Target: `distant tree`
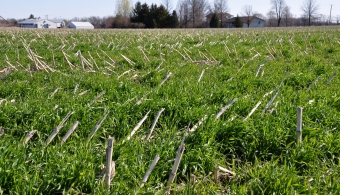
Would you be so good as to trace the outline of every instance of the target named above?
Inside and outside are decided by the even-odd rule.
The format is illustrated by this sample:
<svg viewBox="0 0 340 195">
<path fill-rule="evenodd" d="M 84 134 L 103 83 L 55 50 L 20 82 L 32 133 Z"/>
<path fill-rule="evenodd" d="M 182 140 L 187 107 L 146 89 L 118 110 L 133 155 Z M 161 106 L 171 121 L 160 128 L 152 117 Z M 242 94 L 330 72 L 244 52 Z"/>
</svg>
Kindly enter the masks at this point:
<svg viewBox="0 0 340 195">
<path fill-rule="evenodd" d="M 142 4 L 138 1 L 135 5 L 135 9 L 134 7 L 131 18 L 131 22 L 138 23 L 142 23 L 146 26 L 147 21 L 150 14 L 150 9 L 147 3 Z"/>
<path fill-rule="evenodd" d="M 270 10 L 267 14 L 267 23 L 269 27 L 275 26 L 274 23 L 276 23 L 276 17 L 274 11 Z"/>
<path fill-rule="evenodd" d="M 76 21 L 74 22 L 79 21 L 80 21 L 82 20 L 78 17 L 74 17 L 70 20 L 72 21 Z"/>
<path fill-rule="evenodd" d="M 98 16 L 92 16 L 88 18 L 88 22 L 89 22 L 96 28 L 103 28 L 103 19 Z"/>
<path fill-rule="evenodd" d="M 189 7 L 187 3 L 186 4 L 186 0 L 179 0 L 177 4 L 177 8 L 179 15 L 179 19 L 180 27 L 185 28 L 187 28 L 189 23 L 190 18 L 189 13 Z"/>
<path fill-rule="evenodd" d="M 339 25 L 340 23 L 340 15 L 337 15 L 336 20 L 337 25 Z"/>
<path fill-rule="evenodd" d="M 217 14 L 215 13 L 214 13 L 211 19 L 209 24 L 210 28 L 216 28 L 220 27 L 220 20 Z"/>
<path fill-rule="evenodd" d="M 214 12 L 218 14 L 220 21 L 221 19 L 220 26 L 222 29 L 223 22 L 225 18 L 223 18 L 223 14 L 224 14 L 228 12 L 229 12 L 229 10 L 228 1 L 226 0 L 214 0 Z"/>
<path fill-rule="evenodd" d="M 171 16 L 171 22 L 170 27 L 173 28 L 179 28 L 179 22 L 177 14 L 175 10 L 174 10 Z"/>
<path fill-rule="evenodd" d="M 142 8 L 142 5 L 140 1 L 138 1 L 135 5 L 134 10 L 133 8 L 132 14 L 130 18 L 131 22 L 138 23 L 144 22 L 143 21 L 143 20 L 139 18 L 142 16 L 140 16 Z"/>
<path fill-rule="evenodd" d="M 277 22 L 277 26 L 279 27 L 281 22 L 283 11 L 286 6 L 286 1 L 284 0 L 271 0 L 272 8 L 274 11 L 276 15 Z"/>
<path fill-rule="evenodd" d="M 28 19 L 35 19 L 34 15 L 32 14 L 31 13 Z"/>
<path fill-rule="evenodd" d="M 18 25 L 18 21 L 16 19 L 12 18 L 6 20 L 9 22 L 10 22 L 11 25 Z"/>
<path fill-rule="evenodd" d="M 189 9 L 189 13 L 190 19 L 192 22 L 192 27 L 196 27 L 201 26 L 204 20 L 205 16 L 206 13 L 209 8 L 209 4 L 208 4 L 207 0 L 185 0 L 185 3 L 188 5 Z"/>
<path fill-rule="evenodd" d="M 113 16 L 110 16 L 106 17 L 103 19 L 104 27 L 107 28 L 113 28 L 113 25 L 115 21 L 115 18 Z"/>
<path fill-rule="evenodd" d="M 250 25 L 254 19 L 255 18 L 254 13 L 252 9 L 252 6 L 250 5 L 246 5 L 243 7 L 243 11 L 245 16 L 245 21 L 244 21 L 247 25 L 249 29 L 249 27 Z"/>
<path fill-rule="evenodd" d="M 308 24 L 310 27 L 311 23 L 311 19 L 316 16 L 317 12 L 319 8 L 319 4 L 318 6 L 316 0 L 305 0 L 303 3 L 302 7 L 301 5 L 301 10 L 302 10 L 305 16 L 307 16 L 308 20 Z"/>
<path fill-rule="evenodd" d="M 236 28 L 241 28 L 243 25 L 243 23 L 240 17 L 237 15 L 237 17 L 235 19 L 234 24 Z"/>
<path fill-rule="evenodd" d="M 143 3 L 140 13 L 134 13 L 134 15 L 132 18 L 132 22 L 141 21 L 141 19 L 143 19 L 142 23 L 144 24 L 146 28 L 169 28 L 171 25 L 172 20 L 171 16 L 164 6 L 162 5 L 158 7 L 156 4 L 152 4 L 149 9 L 148 5 Z M 142 8 L 145 7 L 146 9 Z"/>
<path fill-rule="evenodd" d="M 286 6 L 283 11 L 282 18 L 283 16 L 283 22 L 284 22 L 286 27 L 288 26 L 292 26 L 292 19 L 293 17 L 290 11 L 290 7 L 288 6 Z"/>
<path fill-rule="evenodd" d="M 255 17 L 265 20 L 266 20 L 266 18 L 263 14 L 256 12 L 253 13 L 254 17 Z"/>
<path fill-rule="evenodd" d="M 172 9 L 172 5 L 171 0 L 163 0 L 163 4 L 167 11 L 170 13 L 170 12 Z"/>
<path fill-rule="evenodd" d="M 119 16 L 120 19 L 124 24 L 126 26 L 128 25 L 130 17 L 130 15 L 132 12 L 132 4 L 130 0 L 115 0 L 117 1 L 116 6 L 116 16 Z"/>
<path fill-rule="evenodd" d="M 83 17 L 79 19 L 81 20 L 79 21 L 84 22 L 88 22 L 88 18 L 87 17 Z"/>
</svg>

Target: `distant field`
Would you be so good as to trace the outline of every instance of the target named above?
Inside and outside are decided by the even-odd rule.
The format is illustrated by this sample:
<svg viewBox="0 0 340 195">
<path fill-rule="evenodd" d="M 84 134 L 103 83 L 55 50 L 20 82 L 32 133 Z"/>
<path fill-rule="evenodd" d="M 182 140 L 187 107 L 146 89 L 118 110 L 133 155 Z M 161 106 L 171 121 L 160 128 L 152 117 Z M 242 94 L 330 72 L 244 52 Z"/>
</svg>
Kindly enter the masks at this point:
<svg viewBox="0 0 340 195">
<path fill-rule="evenodd" d="M 0 29 L 0 194 L 107 194 L 104 179 L 99 176 L 106 163 L 105 152 L 109 136 L 114 137 L 113 158 L 115 165 L 115 175 L 111 182 L 110 194 L 164 194 L 167 189 L 168 181 L 177 152 L 184 137 L 185 149 L 174 181 L 170 189 L 173 194 L 338 194 L 340 190 L 340 87 L 339 69 L 340 63 L 340 29 L 335 27 L 314 27 L 310 28 L 146 30 L 50 30 Z M 297 107 L 303 107 L 302 144 L 296 144 Z M 140 185 L 143 177 L 157 154 L 160 158 L 144 186 Z M 236 173 L 214 176 L 216 165 Z M 77 120 L 79 125 L 65 142 L 63 137 Z M 157 114 L 163 109 L 148 141 L 146 141 Z M 47 141 L 56 128 L 58 133 L 51 141 Z M 25 138 L 28 132 L 36 132 L 29 140 Z M 95 127 L 99 127 L 95 134 L 89 136 Z"/>
</svg>

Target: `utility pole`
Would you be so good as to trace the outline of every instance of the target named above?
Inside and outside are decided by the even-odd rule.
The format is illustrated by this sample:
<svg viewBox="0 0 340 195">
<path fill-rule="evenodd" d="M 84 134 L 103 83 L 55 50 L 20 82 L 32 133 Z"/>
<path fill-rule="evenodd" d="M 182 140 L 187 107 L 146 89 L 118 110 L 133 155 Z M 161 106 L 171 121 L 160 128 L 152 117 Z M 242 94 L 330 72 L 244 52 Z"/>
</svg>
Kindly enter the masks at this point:
<svg viewBox="0 0 340 195">
<path fill-rule="evenodd" d="M 332 7 L 332 3 L 331 5 L 330 12 L 329 23 L 330 25 L 332 21 L 331 17 Z"/>
</svg>

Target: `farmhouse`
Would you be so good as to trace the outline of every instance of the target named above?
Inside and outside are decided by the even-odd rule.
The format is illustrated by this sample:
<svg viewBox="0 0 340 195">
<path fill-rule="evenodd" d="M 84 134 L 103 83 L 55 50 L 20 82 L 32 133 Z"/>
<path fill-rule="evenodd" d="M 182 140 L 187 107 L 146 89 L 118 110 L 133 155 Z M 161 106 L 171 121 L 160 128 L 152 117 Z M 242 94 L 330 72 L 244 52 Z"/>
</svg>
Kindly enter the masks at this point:
<svg viewBox="0 0 340 195">
<path fill-rule="evenodd" d="M 251 16 L 249 22 L 250 20 L 249 28 L 255 28 L 264 27 L 265 20 L 262 19 L 258 17 L 254 16 L 252 18 Z M 227 22 L 226 27 L 229 28 L 234 28 L 235 26 L 235 21 L 236 17 L 232 17 L 234 18 L 227 19 L 226 24 Z M 242 17 L 240 17 L 240 18 L 243 23 L 242 29 L 243 28 L 248 28 L 248 24 L 247 23 L 248 17 L 244 16 Z"/>
<path fill-rule="evenodd" d="M 222 28 L 227 28 L 228 26 L 227 20 L 233 17 L 234 16 L 228 13 L 223 13 L 221 14 L 217 14 L 219 18 L 221 23 L 222 23 Z M 208 13 L 210 14 L 206 15 L 206 21 L 208 21 L 208 23 L 211 19 L 213 15 L 213 13 Z"/>
<path fill-rule="evenodd" d="M 57 28 L 57 24 L 49 20 L 43 19 L 27 19 L 23 21 L 18 23 L 18 26 L 24 28 L 50 28 L 54 29 Z"/>
<path fill-rule="evenodd" d="M 65 22 L 61 19 L 52 19 L 54 20 L 50 20 L 48 21 L 54 22 L 57 26 L 57 28 L 61 28 L 65 26 Z"/>
<path fill-rule="evenodd" d="M 68 26 L 69 28 L 78 29 L 94 29 L 94 27 L 91 23 L 87 22 L 70 22 Z"/>
</svg>

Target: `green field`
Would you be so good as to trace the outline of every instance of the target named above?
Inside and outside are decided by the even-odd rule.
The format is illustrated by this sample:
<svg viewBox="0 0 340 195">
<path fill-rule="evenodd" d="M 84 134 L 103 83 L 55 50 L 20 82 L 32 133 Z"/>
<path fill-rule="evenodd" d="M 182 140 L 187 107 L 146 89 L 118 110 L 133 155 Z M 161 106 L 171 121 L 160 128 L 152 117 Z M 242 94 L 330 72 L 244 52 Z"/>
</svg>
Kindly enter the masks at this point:
<svg viewBox="0 0 340 195">
<path fill-rule="evenodd" d="M 340 119 L 340 102 L 338 69 L 340 65 L 340 29 L 335 27 L 314 27 L 308 28 L 233 29 L 146 30 L 44 30 L 0 29 L 0 194 L 107 194 L 104 179 L 99 176 L 106 163 L 106 149 L 109 136 L 114 137 L 113 158 L 115 165 L 115 175 L 111 182 L 110 194 L 164 194 L 167 189 L 168 180 L 179 147 L 186 132 L 197 124 L 195 131 L 189 131 L 184 141 L 185 149 L 171 188 L 171 194 L 338 194 L 340 190 Z M 297 107 L 303 107 L 302 144 L 296 142 Z M 146 183 L 141 187 L 142 178 L 157 154 L 160 158 Z M 48 145 L 46 140 L 68 114 L 72 113 L 53 140 Z M 235 175 L 223 174 L 215 180 L 214 175 L 216 165 L 232 171 Z M 61 139 L 77 120 L 79 125 L 64 144 Z M 145 141 L 156 116 L 163 107 L 162 112 L 149 140 Z M 91 139 L 90 134 L 96 125 L 107 114 L 106 118 Z M 148 112 L 147 118 L 131 137 L 131 132 Z M 33 130 L 37 131 L 26 144 L 25 136 Z M 223 114 L 218 114 L 223 107 L 227 108 Z"/>
</svg>

